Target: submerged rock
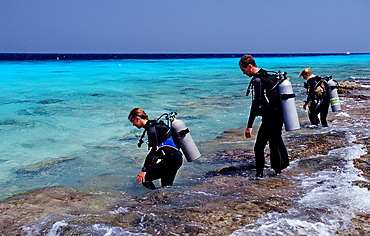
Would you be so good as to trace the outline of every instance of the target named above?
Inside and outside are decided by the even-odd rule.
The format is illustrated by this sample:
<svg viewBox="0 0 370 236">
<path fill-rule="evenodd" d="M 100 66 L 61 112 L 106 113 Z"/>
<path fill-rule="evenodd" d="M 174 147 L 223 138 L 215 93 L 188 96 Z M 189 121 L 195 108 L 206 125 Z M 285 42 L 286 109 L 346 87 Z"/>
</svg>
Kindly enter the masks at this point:
<svg viewBox="0 0 370 236">
<path fill-rule="evenodd" d="M 44 99 L 46 100 L 41 100 L 36 103 L 40 104 L 50 104 L 61 103 L 65 100 L 57 99 Z"/>
<path fill-rule="evenodd" d="M 25 166 L 21 168 L 16 171 L 17 174 L 37 174 L 41 172 L 52 168 L 58 165 L 58 164 L 74 160 L 78 158 L 77 156 L 67 156 L 65 157 L 61 157 L 48 160 L 43 160 L 33 164 Z"/>
</svg>

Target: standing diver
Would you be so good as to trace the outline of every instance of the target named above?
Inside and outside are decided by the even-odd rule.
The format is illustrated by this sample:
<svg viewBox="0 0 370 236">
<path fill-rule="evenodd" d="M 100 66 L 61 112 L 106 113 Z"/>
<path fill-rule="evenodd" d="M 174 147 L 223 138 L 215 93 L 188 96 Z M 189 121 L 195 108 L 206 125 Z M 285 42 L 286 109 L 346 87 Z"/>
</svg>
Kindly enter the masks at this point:
<svg viewBox="0 0 370 236">
<path fill-rule="evenodd" d="M 252 127 L 256 116 L 262 116 L 262 121 L 257 136 L 254 148 L 256 167 L 256 178 L 263 177 L 263 171 L 265 163 L 264 148 L 269 142 L 271 167 L 274 169 L 276 174 L 280 174 L 281 170 L 289 166 L 289 162 L 287 150 L 281 136 L 283 121 L 283 115 L 280 100 L 280 96 L 277 90 L 269 90 L 267 89 L 269 74 L 264 70 L 258 68 L 254 58 L 250 55 L 244 55 L 239 62 L 239 66 L 243 73 L 244 74 L 252 78 L 250 82 L 254 89 L 252 104 L 250 111 L 247 128 L 245 132 L 245 138 L 252 138 Z"/>
<path fill-rule="evenodd" d="M 303 107 L 306 111 L 308 105 L 308 111 L 309 119 L 313 127 L 319 126 L 320 121 L 323 127 L 328 127 L 327 116 L 330 103 L 329 92 L 329 87 L 326 81 L 325 83 L 320 76 L 315 76 L 312 71 L 311 67 L 307 67 L 300 72 L 299 76 L 306 80 L 305 86 L 308 90 L 308 94 L 307 98 Z M 320 119 L 318 118 L 320 113 Z"/>
<path fill-rule="evenodd" d="M 138 145 L 141 146 L 143 137 L 147 132 L 148 138 L 148 149 L 149 151 L 147 155 L 143 166 L 136 179 L 137 183 L 151 189 L 157 189 L 152 181 L 156 179 L 161 179 L 161 183 L 162 187 L 167 186 L 172 186 L 177 172 L 182 165 L 183 160 L 181 153 L 173 141 L 170 129 L 167 125 L 162 122 L 158 122 L 155 120 L 149 120 L 145 111 L 139 108 L 134 108 L 129 114 L 128 118 L 133 125 L 139 129 L 144 128 L 145 129 Z"/>
</svg>

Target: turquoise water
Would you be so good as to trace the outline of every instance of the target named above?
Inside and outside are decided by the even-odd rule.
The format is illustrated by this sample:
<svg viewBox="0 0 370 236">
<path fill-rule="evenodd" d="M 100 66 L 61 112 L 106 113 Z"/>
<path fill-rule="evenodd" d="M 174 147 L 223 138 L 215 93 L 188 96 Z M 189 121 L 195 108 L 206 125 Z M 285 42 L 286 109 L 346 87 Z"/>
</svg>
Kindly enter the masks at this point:
<svg viewBox="0 0 370 236">
<path fill-rule="evenodd" d="M 31 189 L 54 186 L 84 186 L 88 188 L 123 191 L 141 191 L 142 187 L 135 184 L 135 178 L 143 162 L 146 151 L 145 147 L 139 149 L 136 145 L 141 132 L 131 125 L 127 119 L 128 112 L 135 107 L 144 108 L 152 120 L 165 112 L 178 112 L 178 118 L 184 120 L 197 143 L 213 140 L 227 129 L 243 126 L 248 118 L 250 99 L 244 95 L 249 80 L 238 68 L 238 58 L 194 58 L 190 59 L 153 59 L 149 60 L 133 59 L 110 60 L 71 61 L 0 61 L 1 81 L 3 89 L 0 98 L 0 199 Z M 269 70 L 281 70 L 287 72 L 299 97 L 304 95 L 302 86 L 303 80 L 298 78 L 298 73 L 305 67 L 310 66 L 317 75 L 332 75 L 337 80 L 344 80 L 353 77 L 370 77 L 370 54 L 354 55 L 278 57 L 266 57 L 256 58 L 259 67 Z M 192 180 L 190 175 L 204 173 L 204 168 L 209 168 L 196 163 L 185 163 L 176 181 L 180 185 Z M 199 145 L 200 151 L 205 154 L 209 149 L 204 145 Z"/>
</svg>

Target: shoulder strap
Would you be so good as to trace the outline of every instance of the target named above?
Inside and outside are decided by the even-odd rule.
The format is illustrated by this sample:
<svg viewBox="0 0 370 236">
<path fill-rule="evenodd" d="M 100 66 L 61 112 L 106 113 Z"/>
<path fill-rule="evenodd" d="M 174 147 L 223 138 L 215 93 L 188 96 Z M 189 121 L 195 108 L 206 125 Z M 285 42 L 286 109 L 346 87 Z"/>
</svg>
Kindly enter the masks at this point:
<svg viewBox="0 0 370 236">
<path fill-rule="evenodd" d="M 252 78 L 249 83 L 246 94 L 246 96 L 249 96 L 252 86 L 252 84 L 253 78 Z"/>
<path fill-rule="evenodd" d="M 267 71 L 263 69 L 260 69 L 252 78 L 249 83 L 246 94 L 246 96 L 249 96 L 251 90 L 253 85 L 253 80 L 256 78 L 261 78 L 265 75 L 268 75 L 268 72 L 274 72 L 272 71 Z"/>
<path fill-rule="evenodd" d="M 141 137 L 138 142 L 138 144 L 137 144 L 139 148 L 141 147 L 144 142 L 143 139 L 146 133 L 146 129 L 145 128 L 141 136 Z"/>
<path fill-rule="evenodd" d="M 153 126 L 156 121 L 151 121 L 151 120 L 147 122 L 150 122 L 149 127 L 145 128 L 139 140 L 137 146 L 138 144 L 139 149 L 141 147 L 144 142 L 143 139 L 146 133 L 148 128 L 152 126 Z"/>
</svg>

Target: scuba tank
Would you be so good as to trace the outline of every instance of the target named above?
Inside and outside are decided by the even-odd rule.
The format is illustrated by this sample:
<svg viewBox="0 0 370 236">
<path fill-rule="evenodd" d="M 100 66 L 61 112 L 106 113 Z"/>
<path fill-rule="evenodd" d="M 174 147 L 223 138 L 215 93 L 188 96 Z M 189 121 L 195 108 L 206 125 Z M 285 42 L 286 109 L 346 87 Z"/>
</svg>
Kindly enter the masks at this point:
<svg viewBox="0 0 370 236">
<path fill-rule="evenodd" d="M 341 110 L 338 93 L 337 92 L 337 83 L 335 80 L 334 81 L 330 75 L 328 78 L 327 76 L 327 82 L 329 89 L 329 96 L 330 100 L 331 108 L 333 112 L 341 111 Z"/>
<path fill-rule="evenodd" d="M 171 132 L 172 136 L 160 144 L 158 147 L 163 146 L 179 147 L 182 151 L 188 162 L 192 162 L 201 156 L 201 155 L 191 135 L 189 130 L 186 126 L 184 122 L 174 117 L 178 114 L 173 112 L 169 113 L 170 114 L 164 113 L 154 121 L 157 123 L 163 122 L 164 121 L 157 122 L 165 115 L 165 119 L 169 121 L 168 127 L 170 127 L 169 132 Z M 145 129 L 139 141 L 138 146 L 139 148 L 142 145 L 144 136 L 145 136 L 146 131 Z"/>
<path fill-rule="evenodd" d="M 171 127 L 171 131 L 174 138 L 175 144 L 180 147 L 182 151 L 188 162 L 191 162 L 195 160 L 201 156 L 201 155 L 191 135 L 189 130 L 186 126 L 184 122 L 174 117 L 178 114 L 174 112 L 172 112 L 168 114 L 166 113 L 161 116 L 156 120 L 158 120 L 165 115 L 166 115 L 165 119 L 169 120 L 169 126 Z"/>
<path fill-rule="evenodd" d="M 294 100 L 295 95 L 293 91 L 292 85 L 290 81 L 286 78 L 286 73 L 281 73 L 280 70 L 277 74 L 277 77 L 278 75 L 280 81 L 278 87 L 280 95 L 282 109 L 284 122 L 286 131 L 290 131 L 300 129 L 300 127 L 298 115 L 295 103 L 295 98 Z"/>
</svg>

